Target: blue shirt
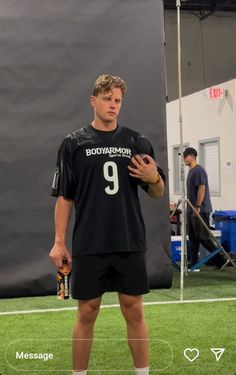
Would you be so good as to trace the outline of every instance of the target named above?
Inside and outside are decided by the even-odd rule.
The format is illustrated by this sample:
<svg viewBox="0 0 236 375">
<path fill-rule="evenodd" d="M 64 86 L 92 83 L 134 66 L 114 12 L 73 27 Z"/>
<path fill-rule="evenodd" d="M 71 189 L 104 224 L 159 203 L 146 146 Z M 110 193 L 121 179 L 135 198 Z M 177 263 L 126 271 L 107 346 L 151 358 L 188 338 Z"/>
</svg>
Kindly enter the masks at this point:
<svg viewBox="0 0 236 375">
<path fill-rule="evenodd" d="M 208 179 L 207 174 L 205 170 L 202 166 L 197 164 L 195 167 L 189 170 L 187 178 L 187 197 L 194 207 L 195 205 L 196 207 L 198 190 L 199 185 L 204 185 L 205 187 L 205 195 L 200 210 L 201 213 L 208 213 L 212 212 L 212 207 L 211 203 L 209 190 Z M 192 212 L 192 210 L 188 205 L 188 211 Z"/>
</svg>

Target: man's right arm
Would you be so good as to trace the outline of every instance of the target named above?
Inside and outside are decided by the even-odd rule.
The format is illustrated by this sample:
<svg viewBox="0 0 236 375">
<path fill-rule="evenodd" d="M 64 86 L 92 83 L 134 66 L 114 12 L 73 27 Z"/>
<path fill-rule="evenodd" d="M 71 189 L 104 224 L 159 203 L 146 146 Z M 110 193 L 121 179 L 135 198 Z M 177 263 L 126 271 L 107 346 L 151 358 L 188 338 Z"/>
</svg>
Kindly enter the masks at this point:
<svg viewBox="0 0 236 375">
<path fill-rule="evenodd" d="M 59 196 L 56 203 L 55 210 L 55 216 L 54 214 L 55 222 L 55 240 L 54 245 L 49 255 L 53 264 L 58 268 L 62 266 L 62 261 L 64 257 L 68 260 L 68 264 L 72 262 L 72 258 L 70 252 L 66 246 L 66 242 L 67 232 L 71 216 L 72 209 L 73 205 L 73 201 L 65 199 L 61 196 Z"/>
</svg>

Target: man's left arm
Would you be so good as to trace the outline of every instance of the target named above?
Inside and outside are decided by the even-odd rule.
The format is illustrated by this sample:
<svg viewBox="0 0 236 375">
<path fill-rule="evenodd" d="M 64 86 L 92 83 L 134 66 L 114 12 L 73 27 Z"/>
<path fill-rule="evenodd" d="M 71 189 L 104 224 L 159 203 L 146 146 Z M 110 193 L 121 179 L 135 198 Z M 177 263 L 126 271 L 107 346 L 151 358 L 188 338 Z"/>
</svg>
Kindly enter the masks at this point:
<svg viewBox="0 0 236 375">
<path fill-rule="evenodd" d="M 135 167 L 135 168 L 128 166 L 130 176 L 137 178 L 138 178 L 142 181 L 148 185 L 147 192 L 152 198 L 159 198 L 163 196 L 164 190 L 164 182 L 162 178 L 157 169 L 157 165 L 154 159 L 148 155 L 145 155 L 146 160 L 147 158 L 148 163 L 144 162 L 142 158 L 138 155 L 134 155 L 136 156 L 132 158 L 132 162 Z"/>
<path fill-rule="evenodd" d="M 196 208 L 198 212 L 200 212 L 201 206 L 203 202 L 205 195 L 205 186 L 204 184 L 200 184 L 198 187 L 197 197 L 196 204 Z"/>
</svg>

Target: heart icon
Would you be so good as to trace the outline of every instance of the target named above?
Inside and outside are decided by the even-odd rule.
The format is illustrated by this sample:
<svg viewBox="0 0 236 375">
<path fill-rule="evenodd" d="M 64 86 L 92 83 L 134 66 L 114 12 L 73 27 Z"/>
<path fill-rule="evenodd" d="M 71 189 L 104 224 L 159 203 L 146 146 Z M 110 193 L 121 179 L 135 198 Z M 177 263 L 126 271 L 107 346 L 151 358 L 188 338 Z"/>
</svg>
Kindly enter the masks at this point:
<svg viewBox="0 0 236 375">
<path fill-rule="evenodd" d="M 199 350 L 196 348 L 186 348 L 184 351 L 184 356 L 191 362 L 192 362 L 198 358 L 199 354 Z"/>
</svg>

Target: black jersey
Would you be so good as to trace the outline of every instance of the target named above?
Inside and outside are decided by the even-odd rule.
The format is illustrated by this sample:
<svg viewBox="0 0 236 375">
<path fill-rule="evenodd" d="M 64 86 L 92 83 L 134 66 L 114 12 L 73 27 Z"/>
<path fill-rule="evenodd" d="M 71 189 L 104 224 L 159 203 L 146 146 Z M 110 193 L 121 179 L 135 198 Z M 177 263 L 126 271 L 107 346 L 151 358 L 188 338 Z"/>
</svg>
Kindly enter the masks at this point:
<svg viewBox="0 0 236 375">
<path fill-rule="evenodd" d="M 95 129 L 89 125 L 68 135 L 63 141 L 58 152 L 57 164 L 53 182 L 52 191 L 52 196 L 62 196 L 66 199 L 73 200 L 75 208 L 75 223 L 73 233 L 73 239 L 72 252 L 73 256 L 123 252 L 142 252 L 146 250 L 145 228 L 138 195 L 139 180 L 130 176 L 127 167 L 132 156 L 136 154 L 147 154 L 154 158 L 154 152 L 151 143 L 143 136 L 137 132 L 127 128 L 118 126 L 114 131 L 104 132 Z M 147 190 L 148 184 L 142 183 L 142 188 Z"/>
</svg>

